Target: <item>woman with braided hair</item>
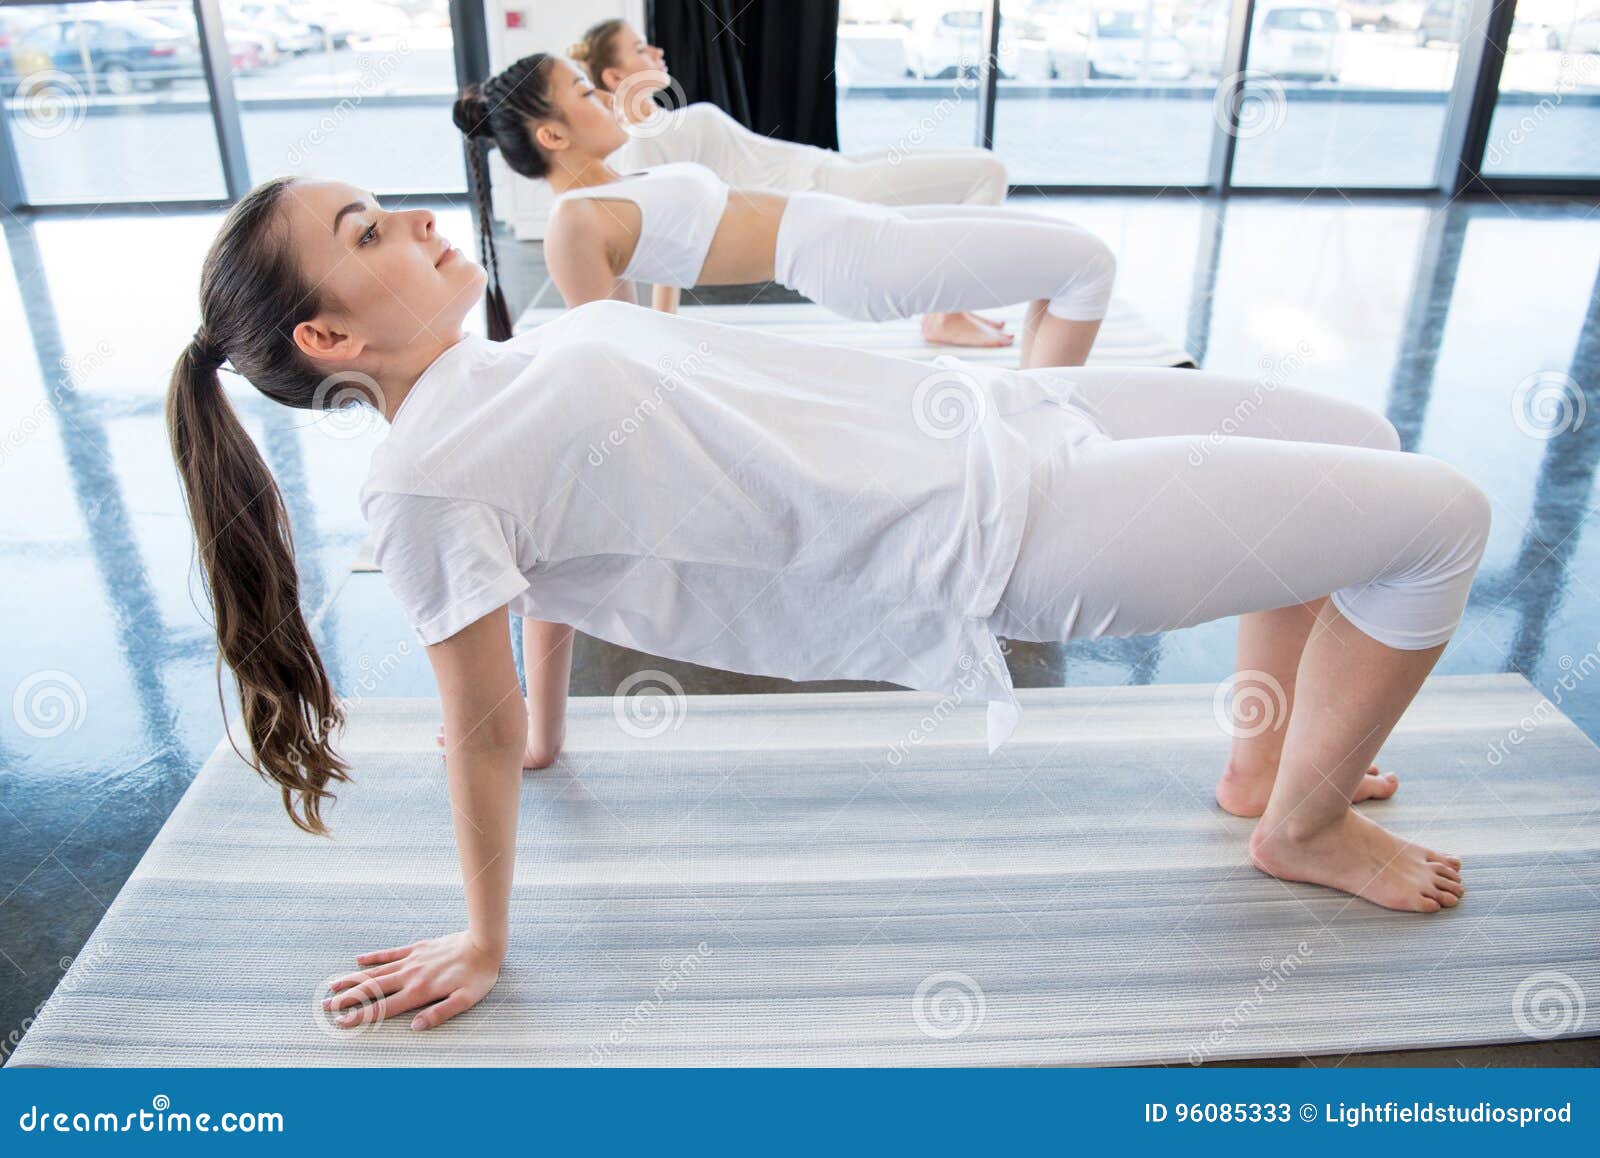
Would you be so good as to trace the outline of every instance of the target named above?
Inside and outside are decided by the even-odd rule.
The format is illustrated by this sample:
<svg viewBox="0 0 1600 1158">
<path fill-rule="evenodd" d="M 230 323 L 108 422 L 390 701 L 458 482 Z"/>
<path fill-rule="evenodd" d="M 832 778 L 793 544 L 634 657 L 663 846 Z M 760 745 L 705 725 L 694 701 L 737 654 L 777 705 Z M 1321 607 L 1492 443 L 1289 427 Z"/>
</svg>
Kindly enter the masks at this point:
<svg viewBox="0 0 1600 1158">
<path fill-rule="evenodd" d="M 1095 236 L 1063 220 L 1001 205 L 872 205 L 817 191 L 783 192 L 729 187 L 707 167 L 684 161 L 619 175 L 606 161 L 626 138 L 604 94 L 572 62 L 535 53 L 462 95 L 452 112 L 458 128 L 470 138 L 491 140 L 515 173 L 548 180 L 557 194 L 545 240 L 545 263 L 569 307 L 609 297 L 633 302 L 636 281 L 677 289 L 695 286 L 778 282 L 847 317 L 876 321 L 1029 302 L 1020 344 L 1022 368 L 1084 364 L 1109 303 L 1117 263 L 1108 247 Z M 493 273 L 493 234 L 485 232 L 486 257 Z M 481 156 L 474 177 L 482 180 Z"/>
<path fill-rule="evenodd" d="M 663 110 L 654 97 L 672 83 L 664 53 L 619 18 L 596 23 L 569 49 L 568 56 L 583 67 L 596 87 L 611 95 L 613 112 L 627 133 L 626 142 L 606 160 L 614 170 L 627 172 L 675 162 L 694 162 L 710 168 L 729 186 L 766 189 L 790 193 L 813 190 L 864 202 L 895 206 L 938 204 L 1001 205 L 1008 193 L 1005 163 L 992 150 L 980 148 L 896 148 L 847 154 L 752 132 L 712 102 L 701 101 Z M 1002 323 L 973 312 L 928 313 L 922 320 L 922 334 L 929 343 L 959 346 L 1002 346 L 1014 340 Z M 669 300 L 677 291 L 658 286 L 657 300 Z"/>
</svg>

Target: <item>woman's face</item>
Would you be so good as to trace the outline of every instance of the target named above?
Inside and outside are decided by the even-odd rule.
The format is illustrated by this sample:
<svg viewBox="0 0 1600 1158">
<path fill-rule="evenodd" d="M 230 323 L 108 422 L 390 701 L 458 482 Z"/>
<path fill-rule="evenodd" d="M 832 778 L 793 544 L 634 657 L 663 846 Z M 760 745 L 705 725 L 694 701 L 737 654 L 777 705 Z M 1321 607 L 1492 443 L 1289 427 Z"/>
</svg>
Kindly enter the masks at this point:
<svg viewBox="0 0 1600 1158">
<path fill-rule="evenodd" d="M 633 82 L 644 91 L 657 91 L 665 87 L 667 80 L 667 69 L 663 51 L 640 35 L 629 25 L 625 24 L 613 33 L 612 48 L 616 55 L 615 63 L 601 72 L 602 86 L 613 93 L 631 77 L 638 78 Z"/>
<path fill-rule="evenodd" d="M 552 165 L 562 165 L 564 155 L 575 159 L 604 159 L 628 141 L 628 135 L 613 113 L 610 95 L 595 88 L 581 68 L 567 60 L 555 60 L 550 74 L 547 96 L 559 116 L 529 126 L 535 141 L 548 155 Z"/>
<path fill-rule="evenodd" d="M 486 283 L 485 272 L 436 232 L 434 214 L 426 209 L 383 210 L 369 193 L 340 181 L 296 180 L 287 187 L 284 205 L 289 240 L 299 258 L 304 278 L 324 295 L 326 304 L 319 316 L 296 327 L 295 338 L 302 351 L 333 369 L 357 358 L 395 359 L 406 352 L 456 340 L 463 320 L 478 301 Z"/>
</svg>

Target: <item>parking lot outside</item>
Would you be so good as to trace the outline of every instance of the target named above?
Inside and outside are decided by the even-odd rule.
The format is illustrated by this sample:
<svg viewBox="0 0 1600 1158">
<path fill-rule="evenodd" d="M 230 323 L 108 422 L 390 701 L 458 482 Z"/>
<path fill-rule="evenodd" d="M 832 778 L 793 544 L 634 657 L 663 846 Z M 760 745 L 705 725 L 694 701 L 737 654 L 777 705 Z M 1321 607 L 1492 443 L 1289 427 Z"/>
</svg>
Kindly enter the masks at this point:
<svg viewBox="0 0 1600 1158">
<path fill-rule="evenodd" d="M 1215 119 L 1227 0 L 1112 0 L 1104 3 L 1003 0 L 994 142 L 1017 184 L 1195 184 L 1204 182 Z M 458 139 L 447 114 L 456 86 L 446 0 L 334 3 L 223 0 L 225 27 L 252 179 L 279 173 L 312 173 L 358 180 L 380 193 L 462 190 L 465 184 Z M 29 200 L 40 203 L 219 198 L 225 193 L 191 8 L 174 3 L 115 2 L 0 9 L 0 67 L 12 133 Z M 1431 182 L 1467 11 L 1466 0 L 1258 0 L 1233 179 L 1237 185 L 1425 185 Z M 980 0 L 844 0 L 838 54 L 840 146 L 845 152 L 974 143 L 977 128 L 976 64 L 983 52 Z M 1520 0 L 1483 168 L 1491 174 L 1595 175 L 1600 159 L 1600 0 Z"/>
</svg>

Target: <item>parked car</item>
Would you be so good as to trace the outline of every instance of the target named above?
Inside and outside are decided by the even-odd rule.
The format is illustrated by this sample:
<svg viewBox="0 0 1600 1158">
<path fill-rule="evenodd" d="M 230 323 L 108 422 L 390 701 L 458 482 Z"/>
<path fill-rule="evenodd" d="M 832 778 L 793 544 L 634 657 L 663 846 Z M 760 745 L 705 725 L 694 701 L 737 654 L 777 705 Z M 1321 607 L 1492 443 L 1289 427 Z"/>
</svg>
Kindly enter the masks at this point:
<svg viewBox="0 0 1600 1158">
<path fill-rule="evenodd" d="M 1257 7 L 1248 56 L 1248 67 L 1262 70 L 1282 79 L 1295 79 L 1337 81 L 1342 70 L 1346 36 L 1352 20 L 1344 11 L 1325 0 L 1278 0 Z"/>
<path fill-rule="evenodd" d="M 958 76 L 976 77 L 979 65 L 988 50 L 983 30 L 987 5 L 980 0 L 960 0 L 956 3 L 921 11 L 911 23 L 911 47 L 918 74 L 924 78 L 952 79 Z M 1003 2 L 999 57 L 995 63 L 1002 79 L 1047 79 L 1051 74 L 1049 48 L 1040 29 L 1020 6 Z"/>
<path fill-rule="evenodd" d="M 176 80 L 202 77 L 197 38 L 145 15 L 54 19 L 39 24 L 23 33 L 13 49 L 9 69 L 2 80 L 10 90 L 35 73 L 51 69 L 68 75 L 87 88 L 123 96 L 139 89 L 166 87 Z"/>
<path fill-rule="evenodd" d="M 1342 7 L 1353 28 L 1364 31 L 1389 32 L 1399 31 L 1415 33 L 1422 20 L 1424 5 L 1420 0 L 1344 0 Z"/>
<path fill-rule="evenodd" d="M 225 14 L 225 24 L 270 41 L 277 53 L 287 57 L 320 50 L 323 46 L 323 36 L 307 23 L 292 16 L 283 5 L 254 0 L 237 1 L 228 5 Z"/>
<path fill-rule="evenodd" d="M 1148 21 L 1147 9 L 1135 8 L 1093 8 L 1088 30 L 1089 75 L 1091 79 L 1108 78 L 1147 81 L 1170 81 L 1186 79 L 1191 71 L 1189 55 L 1170 29 Z"/>
</svg>

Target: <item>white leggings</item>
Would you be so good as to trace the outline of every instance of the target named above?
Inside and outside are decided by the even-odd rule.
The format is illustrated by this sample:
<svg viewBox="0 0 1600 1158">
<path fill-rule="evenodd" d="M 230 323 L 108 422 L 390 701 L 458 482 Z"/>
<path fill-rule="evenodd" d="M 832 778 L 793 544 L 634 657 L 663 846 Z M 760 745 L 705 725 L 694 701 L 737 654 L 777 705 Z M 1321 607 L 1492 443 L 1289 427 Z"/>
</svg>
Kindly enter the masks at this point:
<svg viewBox="0 0 1600 1158">
<path fill-rule="evenodd" d="M 1048 313 L 1067 320 L 1096 320 L 1105 316 L 1117 266 L 1110 248 L 1087 230 L 1056 218 L 1007 206 L 971 205 L 915 205 L 895 207 L 863 203 L 821 192 L 792 193 L 779 225 L 775 255 L 775 280 L 838 313 L 856 320 L 882 321 L 937 311 L 965 311 L 1046 298 Z"/>
<path fill-rule="evenodd" d="M 1008 417 L 1029 442 L 1033 465 L 1029 513 L 1019 557 L 990 625 L 999 636 L 1037 642 L 1166 631 L 1237 614 L 1299 604 L 1327 595 L 1353 625 L 1387 646 L 1414 651 L 1446 642 L 1459 622 L 1487 537 L 1491 509 L 1482 492 L 1460 472 L 1435 458 L 1400 452 L 1397 434 L 1387 419 L 1358 405 L 1297 389 L 1190 369 L 1077 368 L 1031 369 L 1070 387 L 1073 404 L 1093 416 L 1105 432 L 1073 448 L 1060 444 L 1082 419 L 1049 420 L 1046 406 Z"/>
<path fill-rule="evenodd" d="M 903 151 L 893 150 L 836 155 L 817 170 L 810 188 L 858 201 L 891 205 L 942 204 L 1000 204 L 1008 193 L 1008 177 L 1003 161 L 992 151 L 977 148 Z"/>
</svg>

